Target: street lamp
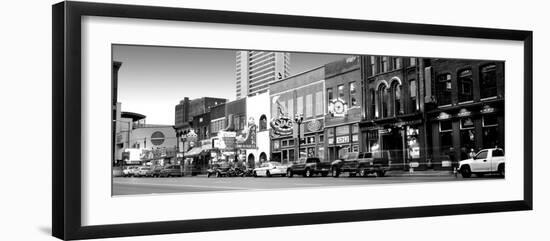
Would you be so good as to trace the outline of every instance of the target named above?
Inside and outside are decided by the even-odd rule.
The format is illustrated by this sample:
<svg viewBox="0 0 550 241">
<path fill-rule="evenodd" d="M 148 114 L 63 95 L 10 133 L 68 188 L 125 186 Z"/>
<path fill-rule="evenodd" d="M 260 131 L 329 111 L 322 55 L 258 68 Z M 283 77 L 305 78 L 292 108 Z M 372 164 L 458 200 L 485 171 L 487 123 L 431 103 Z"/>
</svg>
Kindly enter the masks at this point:
<svg viewBox="0 0 550 241">
<path fill-rule="evenodd" d="M 297 139 L 298 145 L 298 160 L 300 160 L 301 152 L 301 130 L 300 125 L 302 124 L 303 120 L 303 115 L 301 114 L 297 114 L 294 116 L 294 120 L 297 125 L 298 131 L 298 135 Z"/>
</svg>

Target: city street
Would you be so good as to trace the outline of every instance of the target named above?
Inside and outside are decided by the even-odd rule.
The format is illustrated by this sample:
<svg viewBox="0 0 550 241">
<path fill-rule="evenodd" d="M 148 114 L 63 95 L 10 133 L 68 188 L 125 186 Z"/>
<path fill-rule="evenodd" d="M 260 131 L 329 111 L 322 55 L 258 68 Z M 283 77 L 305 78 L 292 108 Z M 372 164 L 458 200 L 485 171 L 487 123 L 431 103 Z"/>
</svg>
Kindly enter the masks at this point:
<svg viewBox="0 0 550 241">
<path fill-rule="evenodd" d="M 237 177 L 209 178 L 202 175 L 191 177 L 155 178 L 130 178 L 118 177 L 113 179 L 113 195 L 127 195 L 144 194 L 198 192 L 219 191 L 256 190 L 260 190 L 286 188 L 301 188 L 316 187 L 339 186 L 383 184 L 421 182 L 462 181 L 485 179 L 494 179 L 494 176 L 464 179 L 460 176 L 446 175 L 423 176 L 423 175 L 377 177 L 349 177 L 345 176 L 337 178 L 330 177 L 313 177 L 309 178 L 299 177 L 288 178 L 288 177 Z"/>
</svg>

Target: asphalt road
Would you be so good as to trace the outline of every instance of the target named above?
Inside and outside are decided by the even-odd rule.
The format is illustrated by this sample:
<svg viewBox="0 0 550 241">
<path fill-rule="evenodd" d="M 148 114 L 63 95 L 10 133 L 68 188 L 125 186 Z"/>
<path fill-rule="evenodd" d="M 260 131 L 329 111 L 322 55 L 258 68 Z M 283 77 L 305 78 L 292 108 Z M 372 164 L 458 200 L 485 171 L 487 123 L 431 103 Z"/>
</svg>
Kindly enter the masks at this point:
<svg viewBox="0 0 550 241">
<path fill-rule="evenodd" d="M 113 195 L 126 195 L 145 194 L 168 193 L 200 192 L 217 191 L 254 190 L 262 190 L 286 188 L 301 188 L 316 187 L 339 186 L 364 185 L 421 182 L 456 181 L 479 180 L 479 178 L 473 178 L 465 179 L 451 175 L 444 175 L 442 176 L 402 176 L 380 177 L 349 177 L 345 176 L 337 178 L 330 177 L 294 177 L 290 178 L 286 177 L 225 177 L 219 178 L 202 176 L 161 178 L 150 178 L 118 177 L 113 179 Z M 481 179 L 494 179 L 494 177 L 485 177 Z"/>
</svg>

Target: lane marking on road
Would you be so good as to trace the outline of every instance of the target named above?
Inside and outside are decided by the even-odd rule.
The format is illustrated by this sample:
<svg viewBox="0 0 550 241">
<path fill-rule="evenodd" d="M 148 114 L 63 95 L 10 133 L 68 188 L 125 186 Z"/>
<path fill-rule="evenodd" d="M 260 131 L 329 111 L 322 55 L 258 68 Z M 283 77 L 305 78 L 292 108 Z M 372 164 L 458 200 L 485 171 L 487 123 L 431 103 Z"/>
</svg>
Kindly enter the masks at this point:
<svg viewBox="0 0 550 241">
<path fill-rule="evenodd" d="M 146 183 L 133 183 L 117 182 L 113 182 L 113 184 L 127 185 L 132 186 L 138 185 L 145 186 L 152 186 L 173 187 L 188 187 L 203 188 L 218 189 L 239 190 L 267 190 L 265 189 L 260 189 L 243 187 L 227 186 L 222 186 L 202 185 L 182 184 L 166 184 Z"/>
</svg>

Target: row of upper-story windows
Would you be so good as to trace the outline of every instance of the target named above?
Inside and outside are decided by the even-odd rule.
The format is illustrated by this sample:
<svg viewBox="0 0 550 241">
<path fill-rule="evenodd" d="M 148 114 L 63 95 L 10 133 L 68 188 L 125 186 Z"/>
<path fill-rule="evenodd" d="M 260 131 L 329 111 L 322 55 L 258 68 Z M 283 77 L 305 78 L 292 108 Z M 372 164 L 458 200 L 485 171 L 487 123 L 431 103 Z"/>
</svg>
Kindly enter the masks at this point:
<svg viewBox="0 0 550 241">
<path fill-rule="evenodd" d="M 390 71 L 403 68 L 403 62 L 406 58 L 408 66 L 409 67 L 417 65 L 417 59 L 413 57 L 406 57 L 408 58 L 401 57 L 379 56 L 370 56 L 368 63 L 370 72 L 370 76 Z"/>
<path fill-rule="evenodd" d="M 353 81 L 346 84 L 341 84 L 336 86 L 335 88 L 331 87 L 326 89 L 327 97 L 326 102 L 327 100 L 327 106 L 329 105 L 331 101 L 338 99 L 342 100 L 347 103 L 350 108 L 352 107 L 359 106 L 359 99 L 357 81 Z M 346 91 L 348 92 L 347 97 L 346 99 Z"/>
<path fill-rule="evenodd" d="M 480 92 L 480 99 L 492 98 L 497 96 L 497 68 L 496 64 L 486 64 L 488 65 L 481 66 L 479 70 L 478 75 L 474 75 L 473 69 L 470 67 L 460 69 L 456 74 L 448 72 L 437 73 L 435 81 L 436 98 L 438 106 L 443 106 L 452 104 L 453 100 L 452 101 L 453 92 L 457 92 L 459 103 L 473 101 L 474 99 L 474 89 L 478 88 Z M 454 86 L 453 77 L 456 78 L 456 86 Z M 473 81 L 477 79 L 479 81 Z M 478 84 L 474 86 L 476 82 Z"/>
</svg>

